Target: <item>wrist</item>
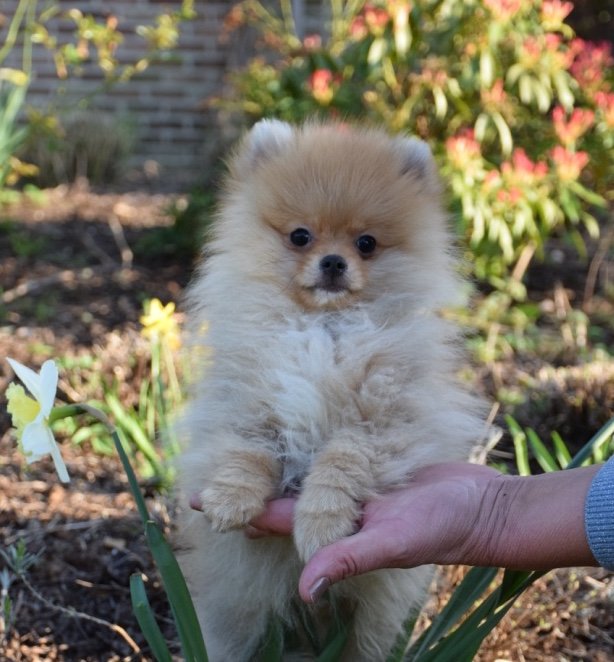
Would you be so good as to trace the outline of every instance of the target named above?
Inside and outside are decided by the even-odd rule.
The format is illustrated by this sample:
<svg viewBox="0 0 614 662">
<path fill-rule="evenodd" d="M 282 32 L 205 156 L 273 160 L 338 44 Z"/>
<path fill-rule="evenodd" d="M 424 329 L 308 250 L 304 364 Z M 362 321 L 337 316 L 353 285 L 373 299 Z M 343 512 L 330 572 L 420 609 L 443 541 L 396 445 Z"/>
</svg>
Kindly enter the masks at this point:
<svg viewBox="0 0 614 662">
<path fill-rule="evenodd" d="M 467 552 L 470 564 L 521 569 L 545 570 L 550 568 L 589 565 L 597 565 L 589 548 L 584 529 L 584 506 L 586 495 L 598 467 L 576 469 L 526 477 L 500 475 L 489 480 L 485 487 L 474 530 L 469 539 Z"/>
</svg>

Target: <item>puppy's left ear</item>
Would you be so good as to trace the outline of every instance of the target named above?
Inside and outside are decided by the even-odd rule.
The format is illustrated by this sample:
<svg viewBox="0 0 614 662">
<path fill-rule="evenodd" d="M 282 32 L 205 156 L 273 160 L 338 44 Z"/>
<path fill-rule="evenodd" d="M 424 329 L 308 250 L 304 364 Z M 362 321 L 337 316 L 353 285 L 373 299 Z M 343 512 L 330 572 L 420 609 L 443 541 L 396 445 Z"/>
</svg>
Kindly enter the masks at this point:
<svg viewBox="0 0 614 662">
<path fill-rule="evenodd" d="M 401 176 L 411 176 L 420 181 L 425 185 L 427 189 L 435 192 L 440 189 L 440 182 L 439 177 L 432 153 L 427 143 L 417 138 L 400 138 L 401 160 Z"/>
<path fill-rule="evenodd" d="M 278 120 L 262 120 L 256 123 L 244 139 L 241 150 L 243 158 L 247 161 L 249 165 L 254 166 L 281 151 L 290 143 L 293 133 L 293 129 L 291 125 L 285 122 Z"/>
</svg>

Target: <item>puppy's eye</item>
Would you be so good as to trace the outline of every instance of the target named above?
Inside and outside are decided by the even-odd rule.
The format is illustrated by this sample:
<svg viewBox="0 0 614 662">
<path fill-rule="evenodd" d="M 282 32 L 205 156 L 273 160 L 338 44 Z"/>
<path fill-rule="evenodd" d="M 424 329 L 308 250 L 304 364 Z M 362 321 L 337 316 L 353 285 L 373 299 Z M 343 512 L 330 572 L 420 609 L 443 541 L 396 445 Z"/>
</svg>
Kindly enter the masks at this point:
<svg viewBox="0 0 614 662">
<path fill-rule="evenodd" d="M 361 254 L 365 256 L 373 253 L 376 247 L 376 240 L 373 236 L 369 235 L 361 235 L 356 241 L 356 246 Z"/>
<path fill-rule="evenodd" d="M 307 229 L 303 228 L 298 228 L 290 233 L 290 240 L 292 244 L 298 247 L 304 247 L 310 242 L 312 238 L 311 233 Z"/>
</svg>

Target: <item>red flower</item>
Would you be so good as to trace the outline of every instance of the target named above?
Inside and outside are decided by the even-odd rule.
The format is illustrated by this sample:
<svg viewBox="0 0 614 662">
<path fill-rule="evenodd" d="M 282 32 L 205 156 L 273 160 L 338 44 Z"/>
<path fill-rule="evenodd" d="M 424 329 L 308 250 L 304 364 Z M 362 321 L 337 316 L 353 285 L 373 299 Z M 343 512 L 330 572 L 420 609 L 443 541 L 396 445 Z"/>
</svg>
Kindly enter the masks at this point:
<svg viewBox="0 0 614 662">
<path fill-rule="evenodd" d="M 376 34 L 380 34 L 387 24 L 390 19 L 388 12 L 384 8 L 376 6 L 368 2 L 364 7 L 364 15 L 366 24 L 372 33 Z"/>
<path fill-rule="evenodd" d="M 317 50 L 321 47 L 322 41 L 320 34 L 312 34 L 306 35 L 303 39 L 303 44 L 304 48 L 308 51 L 313 51 Z"/>
<path fill-rule="evenodd" d="M 446 140 L 446 147 L 450 161 L 456 166 L 461 168 L 465 166 L 471 161 L 481 157 L 480 145 L 474 136 L 474 131 L 471 129 L 466 129 L 457 135 L 451 137 Z"/>
<path fill-rule="evenodd" d="M 501 170 L 507 182 L 519 185 L 532 186 L 544 177 L 548 171 L 548 167 L 546 163 L 542 162 L 533 162 L 522 148 L 516 148 L 512 154 L 511 162 L 502 163 Z"/>
<path fill-rule="evenodd" d="M 482 100 L 485 105 L 497 108 L 501 107 L 507 99 L 507 95 L 504 89 L 504 84 L 503 79 L 497 79 L 492 85 L 490 89 L 481 91 Z"/>
<path fill-rule="evenodd" d="M 506 21 L 513 17 L 522 7 L 523 3 L 523 0 L 484 0 L 484 5 L 490 10 L 494 17 L 502 21 Z"/>
<path fill-rule="evenodd" d="M 570 67 L 570 71 L 581 87 L 589 94 L 597 92 L 602 85 L 604 78 L 604 73 L 606 69 L 614 64 L 614 58 L 612 57 L 611 48 L 608 43 L 596 44 L 579 39 L 575 39 L 571 45 L 571 52 L 575 57 Z"/>
<path fill-rule="evenodd" d="M 326 105 L 330 103 L 334 95 L 333 85 L 333 73 L 327 69 L 316 69 L 309 78 L 308 84 L 314 98 L 321 104 Z"/>
<path fill-rule="evenodd" d="M 602 112 L 607 125 L 612 128 L 614 128 L 614 93 L 612 92 L 599 91 L 595 95 L 594 99 L 597 106 Z"/>
<path fill-rule="evenodd" d="M 583 151 L 573 152 L 562 146 L 556 146 L 551 151 L 550 155 L 560 178 L 565 181 L 574 181 L 578 179 L 582 170 L 589 163 L 589 157 L 588 153 Z"/>
<path fill-rule="evenodd" d="M 593 125 L 595 113 L 592 110 L 575 108 L 567 121 L 565 111 L 560 105 L 554 108 L 552 115 L 555 132 L 560 141 L 567 146 L 572 145 Z"/>
<path fill-rule="evenodd" d="M 496 196 L 498 201 L 507 205 L 513 205 L 523 198 L 523 192 L 518 188 L 513 186 L 508 189 L 502 189 L 498 191 Z"/>
<path fill-rule="evenodd" d="M 368 33 L 368 30 L 366 24 L 365 19 L 363 15 L 357 15 L 352 21 L 349 27 L 349 33 L 352 38 L 356 40 L 360 40 L 366 37 Z"/>
<path fill-rule="evenodd" d="M 573 2 L 564 2 L 560 0 L 544 0 L 543 2 L 541 11 L 542 21 L 547 28 L 555 28 L 560 26 L 573 9 Z"/>
</svg>

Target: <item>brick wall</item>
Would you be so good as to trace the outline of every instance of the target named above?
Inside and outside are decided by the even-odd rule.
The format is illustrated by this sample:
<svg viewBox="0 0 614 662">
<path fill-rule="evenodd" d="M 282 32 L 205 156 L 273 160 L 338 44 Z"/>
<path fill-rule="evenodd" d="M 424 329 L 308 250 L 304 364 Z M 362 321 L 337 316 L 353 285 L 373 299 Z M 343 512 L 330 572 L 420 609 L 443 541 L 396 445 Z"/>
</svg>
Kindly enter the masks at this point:
<svg viewBox="0 0 614 662">
<path fill-rule="evenodd" d="M 52 59 L 48 51 L 39 46 L 34 49 L 34 74 L 28 97 L 30 106 L 42 109 L 55 108 L 62 118 L 79 111 L 92 119 L 92 130 L 115 122 L 130 132 L 133 143 L 131 166 L 142 167 L 146 162 L 150 170 L 159 166 L 160 179 L 190 183 L 207 175 L 201 170 L 209 168 L 218 143 L 213 113 L 205 111 L 204 100 L 221 90 L 226 69 L 241 59 L 241 44 L 236 40 L 223 44 L 219 37 L 223 20 L 233 0 L 196 0 L 197 19 L 182 24 L 179 47 L 171 61 L 156 63 L 129 81 L 104 90 L 104 78 L 94 66 L 86 66 L 80 78 L 58 79 Z M 77 7 L 84 13 L 103 19 L 111 15 L 116 16 L 124 39 L 116 54 L 120 62 L 131 62 L 143 54 L 143 41 L 134 31 L 139 24 L 151 24 L 157 14 L 179 8 L 180 2 L 152 0 L 59 0 L 58 5 L 63 9 Z M 62 44 L 70 41 L 75 24 L 55 18 L 50 24 L 50 30 Z M 12 16 L 18 0 L 1 0 L 0 13 L 6 18 Z M 3 66 L 20 66 L 15 53 Z M 0 31 L 0 41 L 4 41 L 4 34 Z"/>
</svg>

